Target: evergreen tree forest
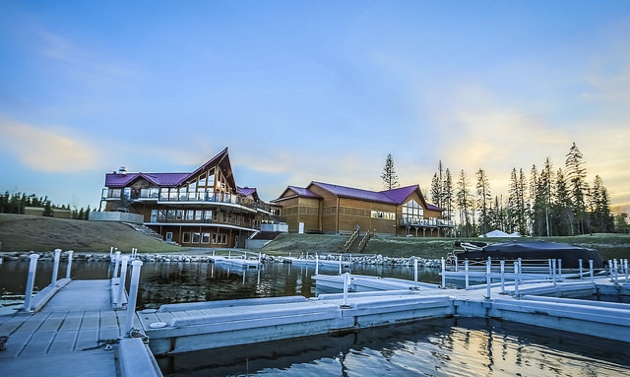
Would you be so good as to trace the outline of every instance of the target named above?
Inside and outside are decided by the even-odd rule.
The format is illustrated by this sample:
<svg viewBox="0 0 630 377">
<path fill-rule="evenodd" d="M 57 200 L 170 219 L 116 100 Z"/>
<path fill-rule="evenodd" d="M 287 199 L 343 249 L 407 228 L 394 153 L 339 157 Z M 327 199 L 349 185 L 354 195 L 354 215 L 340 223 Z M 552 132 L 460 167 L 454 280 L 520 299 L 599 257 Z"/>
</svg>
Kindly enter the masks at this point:
<svg viewBox="0 0 630 377">
<path fill-rule="evenodd" d="M 596 175 L 593 181 L 589 183 L 583 155 L 574 142 L 566 155 L 563 167 L 555 167 L 551 160 L 547 157 L 540 168 L 532 166 L 528 176 L 523 169 L 512 168 L 510 175 L 507 197 L 500 195 L 493 195 L 489 179 L 485 171 L 480 168 L 475 174 L 473 183 L 464 170 L 460 171 L 458 178 L 454 186 L 449 170 L 439 160 L 438 169 L 431 180 L 430 197 L 435 205 L 444 209 L 444 220 L 458 220 L 457 233 L 462 236 L 477 236 L 496 229 L 512 234 L 539 236 L 566 236 L 597 233 L 619 232 L 628 233 L 627 214 L 611 215 L 609 196 L 602 177 Z M 458 214 L 456 219 L 454 213 Z"/>
<path fill-rule="evenodd" d="M 0 196 L 0 213 L 24 214 L 26 207 L 35 207 L 44 209 L 43 216 L 52 217 L 55 209 L 66 210 L 71 210 L 72 218 L 82 220 L 88 220 L 89 212 L 91 211 L 89 205 L 85 210 L 83 207 L 79 208 L 73 207 L 72 209 L 70 205 L 58 205 L 54 204 L 46 197 L 38 197 L 34 194 L 28 195 L 27 194 L 18 192 L 12 193 L 6 192 Z"/>
</svg>

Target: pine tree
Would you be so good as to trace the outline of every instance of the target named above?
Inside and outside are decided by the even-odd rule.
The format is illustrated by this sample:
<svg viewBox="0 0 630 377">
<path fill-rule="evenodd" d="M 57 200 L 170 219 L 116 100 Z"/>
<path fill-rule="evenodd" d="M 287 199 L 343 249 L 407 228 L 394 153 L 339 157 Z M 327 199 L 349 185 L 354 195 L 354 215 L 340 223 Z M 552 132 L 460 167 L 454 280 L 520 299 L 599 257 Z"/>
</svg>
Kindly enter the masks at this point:
<svg viewBox="0 0 630 377">
<path fill-rule="evenodd" d="M 492 205 L 492 199 L 489 180 L 484 170 L 480 169 L 477 172 L 477 182 L 476 186 L 477 192 L 477 207 L 480 211 L 479 218 L 480 233 L 485 234 L 491 230 L 491 224 L 490 209 Z"/>
<path fill-rule="evenodd" d="M 583 234 L 585 233 L 586 227 L 585 221 L 586 205 L 585 197 L 588 192 L 588 186 L 586 182 L 586 170 L 583 165 L 584 164 L 582 160 L 583 156 L 581 152 L 574 142 L 567 156 L 565 164 L 566 170 L 566 177 L 571 198 L 572 209 L 574 214 L 576 223 L 574 225 L 576 229 L 574 233 Z"/>
<path fill-rule="evenodd" d="M 442 193 L 443 199 L 443 204 L 445 211 L 444 219 L 451 221 L 453 220 L 453 210 L 454 188 L 451 174 L 448 168 L 445 171 L 445 176 L 444 180 Z"/>
<path fill-rule="evenodd" d="M 398 177 L 396 171 L 394 167 L 394 161 L 391 154 L 388 154 L 383 171 L 381 177 L 383 181 L 386 190 L 391 190 L 400 186 L 398 181 Z"/>
<path fill-rule="evenodd" d="M 470 190 L 468 178 L 464 170 L 462 168 L 457 185 L 456 200 L 458 209 L 460 214 L 460 226 L 463 236 L 471 236 L 473 232 L 470 215 L 473 209 L 472 196 Z"/>
</svg>

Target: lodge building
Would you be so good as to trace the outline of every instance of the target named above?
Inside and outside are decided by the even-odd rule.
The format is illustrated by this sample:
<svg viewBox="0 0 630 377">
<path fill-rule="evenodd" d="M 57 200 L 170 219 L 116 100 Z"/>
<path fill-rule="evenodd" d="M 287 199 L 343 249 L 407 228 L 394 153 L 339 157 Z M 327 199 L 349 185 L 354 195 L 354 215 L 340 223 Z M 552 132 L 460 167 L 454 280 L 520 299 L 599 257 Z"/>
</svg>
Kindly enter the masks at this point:
<svg viewBox="0 0 630 377">
<path fill-rule="evenodd" d="M 426 236 L 447 236 L 452 233 L 453 225 L 442 217 L 443 210 L 426 202 L 418 185 L 378 192 L 312 181 L 307 187 L 288 186 L 280 196 L 268 204 L 260 199 L 256 188 L 237 186 L 231 166 L 227 147 L 191 173 L 128 173 L 124 167 L 105 175 L 105 187 L 102 193 L 100 215 L 117 214 L 115 221 L 121 221 L 121 215 L 131 218 L 156 232 L 166 241 L 189 247 L 207 247 L 211 248 L 234 247 L 245 248 L 247 238 L 277 223 L 282 223 L 289 232 L 338 234 L 374 232 L 379 234 Z"/>
<path fill-rule="evenodd" d="M 272 206 L 278 214 L 279 220 L 287 223 L 290 232 L 322 233 L 352 233 L 358 230 L 362 233 L 367 231 L 398 236 L 447 236 L 452 234 L 454 227 L 452 222 L 443 219 L 443 209 L 426 202 L 418 185 L 415 185 L 378 192 L 319 182 L 312 182 L 306 187 L 288 186 L 279 198 L 271 201 Z"/>
<path fill-rule="evenodd" d="M 261 223 L 269 221 L 271 215 L 270 206 L 260 199 L 256 188 L 240 187 L 236 185 L 228 154 L 227 148 L 190 173 L 128 173 L 123 167 L 116 172 L 106 174 L 102 198 L 105 212 L 120 212 L 140 215 L 143 224 L 161 235 L 165 241 L 191 247 L 245 247 L 245 240 L 259 229 Z"/>
</svg>

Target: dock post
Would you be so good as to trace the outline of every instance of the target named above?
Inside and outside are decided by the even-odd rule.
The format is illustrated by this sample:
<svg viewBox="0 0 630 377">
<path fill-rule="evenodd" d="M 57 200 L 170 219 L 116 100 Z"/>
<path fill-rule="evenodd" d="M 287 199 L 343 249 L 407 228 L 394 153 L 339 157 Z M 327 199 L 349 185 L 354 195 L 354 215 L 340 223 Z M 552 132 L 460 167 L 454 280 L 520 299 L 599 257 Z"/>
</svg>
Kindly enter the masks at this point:
<svg viewBox="0 0 630 377">
<path fill-rule="evenodd" d="M 556 259 L 552 259 L 553 272 L 552 276 L 552 280 L 554 287 L 556 284 Z"/>
<path fill-rule="evenodd" d="M 71 272 L 73 255 L 73 251 L 71 250 L 70 250 L 66 253 L 68 253 L 68 260 L 66 270 L 66 279 L 70 279 L 71 277 Z"/>
<path fill-rule="evenodd" d="M 515 274 L 514 281 L 514 297 L 518 298 L 519 294 L 519 284 L 518 273 L 519 269 L 518 262 L 514 262 L 514 276 Z"/>
<path fill-rule="evenodd" d="M 625 278 L 625 282 L 628 283 L 629 272 L 628 269 L 628 259 L 624 259 L 624 266 Z"/>
<path fill-rule="evenodd" d="M 590 279 L 591 283 L 594 283 L 594 273 L 593 264 L 593 260 L 589 260 Z"/>
<path fill-rule="evenodd" d="M 143 262 L 139 260 L 132 261 L 132 270 L 130 286 L 130 290 L 128 300 L 126 316 L 125 328 L 124 337 L 131 337 L 131 333 L 133 329 L 133 325 L 134 317 L 136 312 L 135 309 L 137 300 L 137 296 L 139 284 L 140 273 Z"/>
<path fill-rule="evenodd" d="M 613 269 L 614 273 L 613 278 L 615 283 L 619 282 L 618 281 L 618 263 L 617 259 L 614 259 L 613 262 Z"/>
<path fill-rule="evenodd" d="M 121 266 L 119 284 L 118 295 L 117 308 L 123 308 L 123 299 L 125 290 L 126 278 L 127 267 L 129 259 L 129 257 L 127 256 L 123 256 L 121 260 Z"/>
<path fill-rule="evenodd" d="M 114 254 L 114 248 L 115 247 L 111 246 L 109 248 L 109 261 L 111 262 L 115 261 L 112 258 L 112 254 Z"/>
<path fill-rule="evenodd" d="M 117 278 L 118 276 L 119 264 L 121 256 L 121 252 L 120 251 L 116 251 L 115 254 L 115 259 L 114 263 L 115 263 L 114 269 L 113 278 Z"/>
<path fill-rule="evenodd" d="M 31 312 L 31 302 L 34 285 L 35 277 L 36 273 L 37 263 L 39 256 L 38 254 L 31 254 L 29 257 L 30 259 L 25 296 L 23 311 Z"/>
<path fill-rule="evenodd" d="M 441 287 L 444 289 L 445 287 L 446 289 L 445 284 L 446 279 L 445 272 L 445 260 L 443 256 L 441 259 L 442 281 Z"/>
<path fill-rule="evenodd" d="M 414 258 L 414 289 L 417 290 L 418 288 L 418 262 L 416 258 Z"/>
<path fill-rule="evenodd" d="M 468 290 L 469 288 L 469 260 L 467 259 L 466 258 L 464 263 L 465 267 L 465 289 Z"/>
<path fill-rule="evenodd" d="M 491 299 L 491 257 L 488 257 L 488 259 L 486 263 L 486 276 L 487 290 L 487 294 L 486 299 Z"/>
<path fill-rule="evenodd" d="M 56 285 L 58 275 L 58 271 L 60 259 L 61 249 L 55 249 L 54 252 L 54 261 L 52 274 L 51 283 L 54 288 Z"/>
<path fill-rule="evenodd" d="M 549 257 L 548 261 L 549 273 L 549 279 L 552 279 L 553 277 L 553 272 L 552 261 Z"/>
<path fill-rule="evenodd" d="M 608 273 L 610 277 L 611 282 L 612 280 L 612 261 L 610 260 L 608 260 Z"/>
<path fill-rule="evenodd" d="M 562 281 L 562 259 L 558 259 L 558 280 Z"/>
<path fill-rule="evenodd" d="M 579 278 L 582 279 L 583 269 L 583 263 L 582 259 L 579 259 Z"/>
<path fill-rule="evenodd" d="M 340 253 L 339 260 L 339 273 L 341 276 L 342 272 L 342 256 Z"/>
<path fill-rule="evenodd" d="M 318 273 L 319 259 L 319 258 L 318 254 L 316 252 L 315 261 L 315 274 L 317 277 Z"/>
<path fill-rule="evenodd" d="M 501 282 L 501 292 L 502 294 L 505 293 L 505 261 L 501 259 L 500 264 Z"/>
<path fill-rule="evenodd" d="M 343 289 L 343 303 L 341 307 L 343 308 L 347 308 L 349 307 L 347 303 L 349 284 L 350 277 L 348 272 L 347 271 L 344 275 L 343 282 L 344 282 Z"/>
<path fill-rule="evenodd" d="M 454 262 L 455 272 L 458 272 L 458 258 L 456 254 L 454 257 Z"/>
</svg>

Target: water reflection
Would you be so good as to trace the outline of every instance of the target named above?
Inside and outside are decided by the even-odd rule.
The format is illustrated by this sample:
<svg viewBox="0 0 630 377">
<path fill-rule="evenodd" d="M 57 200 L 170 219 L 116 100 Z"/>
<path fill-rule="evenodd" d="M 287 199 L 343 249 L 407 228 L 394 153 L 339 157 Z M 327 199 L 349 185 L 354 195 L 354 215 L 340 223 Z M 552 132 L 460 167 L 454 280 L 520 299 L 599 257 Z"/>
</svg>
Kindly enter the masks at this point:
<svg viewBox="0 0 630 377">
<path fill-rule="evenodd" d="M 167 357 L 157 360 L 166 376 L 235 376 L 239 375 L 290 376 L 407 376 L 411 375 L 444 376 L 616 376 L 630 374 L 630 351 L 625 343 L 612 342 L 551 330 L 540 331 L 533 327 L 491 320 L 450 318 L 430 320 L 418 323 L 370 329 L 334 336 L 320 336 L 284 341 L 195 352 Z"/>
</svg>

